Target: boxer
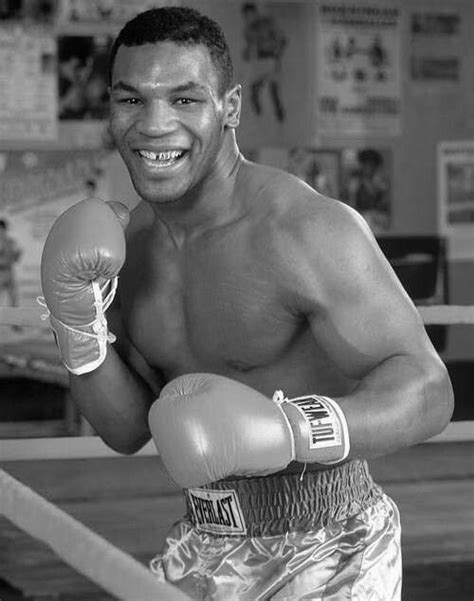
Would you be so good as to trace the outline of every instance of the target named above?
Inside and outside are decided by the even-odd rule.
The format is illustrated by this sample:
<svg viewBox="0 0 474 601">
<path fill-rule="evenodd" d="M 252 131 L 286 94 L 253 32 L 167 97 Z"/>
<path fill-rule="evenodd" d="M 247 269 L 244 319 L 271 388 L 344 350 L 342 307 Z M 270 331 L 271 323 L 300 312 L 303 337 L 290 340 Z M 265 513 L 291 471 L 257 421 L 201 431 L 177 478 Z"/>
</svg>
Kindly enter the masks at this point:
<svg viewBox="0 0 474 601">
<path fill-rule="evenodd" d="M 321 195 L 290 174 L 245 160 L 235 139 L 241 110 L 241 87 L 234 80 L 229 50 L 218 24 L 192 9 L 168 6 L 143 12 L 126 24 L 117 37 L 111 55 L 110 130 L 141 201 L 128 218 L 124 207 L 94 198 L 84 200 L 61 217 L 50 232 L 42 257 L 42 285 L 63 360 L 70 373 L 71 393 L 84 415 L 107 444 L 121 453 L 134 453 L 152 437 L 170 474 L 184 490 L 188 513 L 171 529 L 161 553 L 152 562 L 153 572 L 197 599 L 247 600 L 265 599 L 400 600 L 401 578 L 400 528 L 397 507 L 369 474 L 367 460 L 422 441 L 442 430 L 452 415 L 453 397 L 446 369 L 430 343 L 417 311 L 391 269 L 363 219 L 347 205 Z"/>
</svg>

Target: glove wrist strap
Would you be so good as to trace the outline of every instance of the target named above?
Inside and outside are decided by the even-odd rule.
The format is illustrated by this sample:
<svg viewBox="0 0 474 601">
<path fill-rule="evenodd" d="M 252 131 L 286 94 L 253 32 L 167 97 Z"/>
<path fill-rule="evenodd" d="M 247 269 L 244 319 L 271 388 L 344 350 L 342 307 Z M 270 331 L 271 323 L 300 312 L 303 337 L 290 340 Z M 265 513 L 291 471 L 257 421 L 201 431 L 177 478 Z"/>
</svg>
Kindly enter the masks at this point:
<svg viewBox="0 0 474 601">
<path fill-rule="evenodd" d="M 346 418 L 340 406 L 335 400 L 328 397 L 317 395 L 310 395 L 289 399 L 284 397 L 282 391 L 277 391 L 274 396 L 281 410 L 286 414 L 294 435 L 295 453 L 298 461 L 319 463 L 323 465 L 331 465 L 339 463 L 348 457 L 350 450 L 349 430 Z"/>
</svg>

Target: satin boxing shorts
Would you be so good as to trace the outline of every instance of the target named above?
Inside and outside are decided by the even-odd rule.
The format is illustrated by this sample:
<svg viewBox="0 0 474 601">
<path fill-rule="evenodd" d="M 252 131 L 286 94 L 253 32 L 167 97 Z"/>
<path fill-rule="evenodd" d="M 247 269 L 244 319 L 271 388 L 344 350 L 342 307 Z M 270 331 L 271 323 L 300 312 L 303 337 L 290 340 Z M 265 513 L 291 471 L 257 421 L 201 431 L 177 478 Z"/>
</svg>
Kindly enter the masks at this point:
<svg viewBox="0 0 474 601">
<path fill-rule="evenodd" d="M 321 601 L 399 601 L 401 597 L 401 555 L 399 514 L 395 504 L 372 479 L 366 461 L 354 460 L 341 466 L 318 472 L 219 481 L 201 488 L 184 490 L 187 509 L 187 515 L 172 527 L 166 539 L 162 553 L 152 560 L 150 566 L 159 579 L 173 584 L 194 599 L 220 601 L 306 600 Z"/>
</svg>

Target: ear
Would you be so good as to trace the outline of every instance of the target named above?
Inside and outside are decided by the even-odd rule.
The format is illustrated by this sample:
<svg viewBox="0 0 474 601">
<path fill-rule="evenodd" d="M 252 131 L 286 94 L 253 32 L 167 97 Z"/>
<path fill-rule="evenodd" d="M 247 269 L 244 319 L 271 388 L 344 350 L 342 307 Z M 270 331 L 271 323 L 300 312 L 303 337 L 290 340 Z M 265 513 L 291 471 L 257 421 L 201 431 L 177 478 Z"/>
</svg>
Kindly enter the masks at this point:
<svg viewBox="0 0 474 601">
<path fill-rule="evenodd" d="M 240 121 L 241 106 L 242 98 L 242 88 L 240 83 L 229 90 L 225 94 L 225 107 L 226 115 L 225 126 L 232 128 L 238 128 Z"/>
</svg>

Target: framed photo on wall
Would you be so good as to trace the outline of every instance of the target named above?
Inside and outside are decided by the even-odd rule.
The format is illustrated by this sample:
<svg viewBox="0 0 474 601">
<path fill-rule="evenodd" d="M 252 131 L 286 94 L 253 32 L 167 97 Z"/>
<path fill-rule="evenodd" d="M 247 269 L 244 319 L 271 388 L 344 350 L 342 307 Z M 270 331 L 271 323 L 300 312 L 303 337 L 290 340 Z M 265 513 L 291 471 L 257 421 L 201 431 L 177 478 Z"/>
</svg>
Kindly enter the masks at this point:
<svg viewBox="0 0 474 601">
<path fill-rule="evenodd" d="M 255 156 L 255 160 L 260 163 L 276 167 L 289 172 L 295 175 L 322 194 L 329 197 L 339 199 L 341 192 L 341 155 L 339 150 L 333 149 L 316 148 L 304 146 L 294 146 L 289 148 L 279 147 L 266 147 L 259 149 Z"/>
<path fill-rule="evenodd" d="M 390 149 L 372 145 L 367 146 L 343 148 L 341 155 L 342 182 L 341 187 L 341 199 L 360 213 L 365 219 L 374 233 L 382 233 L 390 230 L 392 209 L 392 155 Z"/>
<path fill-rule="evenodd" d="M 287 170 L 297 176 L 323 195 L 333 198 L 339 198 L 340 194 L 341 176 L 341 164 L 340 153 L 338 150 L 326 149 L 318 149 L 298 146 L 289 149 L 287 163 Z"/>
<path fill-rule="evenodd" d="M 474 140 L 463 140 L 459 141 L 443 141 L 438 144 L 438 225 L 439 233 L 446 236 L 448 240 L 448 251 L 451 259 L 468 260 L 474 259 Z"/>
</svg>

